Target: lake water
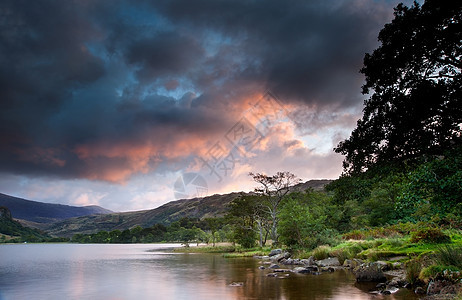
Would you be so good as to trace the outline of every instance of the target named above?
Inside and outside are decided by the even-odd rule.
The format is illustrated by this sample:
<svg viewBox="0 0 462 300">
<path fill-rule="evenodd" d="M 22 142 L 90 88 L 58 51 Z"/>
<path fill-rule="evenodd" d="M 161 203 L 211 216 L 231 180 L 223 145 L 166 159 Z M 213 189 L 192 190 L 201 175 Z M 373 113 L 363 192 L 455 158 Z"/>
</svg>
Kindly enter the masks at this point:
<svg viewBox="0 0 462 300">
<path fill-rule="evenodd" d="M 287 277 L 281 278 L 266 277 L 269 271 L 257 269 L 262 264 L 259 260 L 251 258 L 227 259 L 218 254 L 190 254 L 172 253 L 171 248 L 180 246 L 173 244 L 127 244 L 121 245 L 63 244 L 16 244 L 12 245 L 0 245 L 0 300 L 21 299 L 95 299 L 220 299 L 349 299 L 416 299 L 412 292 L 404 290 L 390 296 L 375 295 L 368 293 L 372 285 L 357 285 L 352 275 L 347 271 L 338 271 L 317 276 L 313 275 L 291 274 Z M 234 282 L 242 282 L 244 286 L 229 286 Z"/>
</svg>

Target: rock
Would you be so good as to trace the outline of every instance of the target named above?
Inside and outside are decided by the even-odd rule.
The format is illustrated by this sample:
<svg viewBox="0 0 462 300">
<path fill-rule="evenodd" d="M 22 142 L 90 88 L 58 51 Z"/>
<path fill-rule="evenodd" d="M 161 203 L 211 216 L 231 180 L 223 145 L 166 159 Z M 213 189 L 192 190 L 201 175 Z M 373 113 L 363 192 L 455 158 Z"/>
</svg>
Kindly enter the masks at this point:
<svg viewBox="0 0 462 300">
<path fill-rule="evenodd" d="M 390 270 L 390 266 L 385 262 L 383 261 L 376 261 L 375 263 L 377 264 L 382 271 L 386 271 Z"/>
<path fill-rule="evenodd" d="M 416 294 L 422 295 L 425 294 L 425 290 L 421 287 L 417 287 L 414 292 Z"/>
<path fill-rule="evenodd" d="M 332 267 L 320 267 L 321 271 L 324 272 L 331 272 L 331 273 L 335 271 L 336 270 Z"/>
<path fill-rule="evenodd" d="M 383 272 L 380 268 L 378 264 L 374 263 L 366 263 L 356 267 L 353 271 L 353 272 L 356 277 L 357 282 L 385 282 L 386 278 Z"/>
<path fill-rule="evenodd" d="M 457 294 L 458 292 L 462 292 L 462 283 L 457 283 L 459 284 L 449 285 L 441 289 L 440 294 Z"/>
<path fill-rule="evenodd" d="M 271 264 L 269 267 L 269 268 L 274 269 L 278 269 L 281 267 L 279 265 L 275 264 Z"/>
<path fill-rule="evenodd" d="M 267 277 L 276 277 L 279 275 L 276 273 L 271 273 L 267 274 Z"/>
<path fill-rule="evenodd" d="M 402 266 L 403 264 L 399 262 L 394 262 L 392 265 L 394 269 L 398 269 L 403 267 Z"/>
<path fill-rule="evenodd" d="M 408 257 L 406 256 L 398 256 L 394 257 L 388 258 L 389 261 L 395 261 L 408 259 Z"/>
<path fill-rule="evenodd" d="M 363 263 L 362 261 L 355 259 L 346 259 L 343 264 L 343 266 L 348 268 L 353 269 L 357 267 Z"/>
<path fill-rule="evenodd" d="M 379 289 L 385 289 L 387 285 L 385 284 L 387 283 L 380 283 L 376 285 L 376 288 Z"/>
<path fill-rule="evenodd" d="M 282 253 L 282 249 L 274 249 L 270 251 L 269 256 L 270 257 L 277 255 Z"/>
<path fill-rule="evenodd" d="M 289 252 L 285 252 L 283 253 L 277 254 L 273 256 L 271 256 L 271 260 L 275 262 L 278 262 L 284 259 L 289 259 L 291 255 Z"/>
<path fill-rule="evenodd" d="M 312 272 L 309 268 L 303 267 L 297 267 L 293 269 L 293 272 L 301 274 L 308 274 Z"/>
<path fill-rule="evenodd" d="M 259 266 L 260 271 L 261 270 L 264 270 L 266 268 L 263 266 Z"/>
<path fill-rule="evenodd" d="M 279 261 L 281 264 L 288 265 L 300 265 L 302 264 L 299 259 L 294 259 L 288 258 L 286 259 L 284 258 Z"/>
<path fill-rule="evenodd" d="M 333 257 L 332 258 L 328 258 L 323 260 L 316 261 L 315 263 L 317 266 L 324 267 L 339 266 L 341 265 L 338 259 L 339 258 Z"/>
<path fill-rule="evenodd" d="M 387 286 L 390 287 L 404 287 L 409 283 L 404 279 L 406 278 L 398 277 L 394 277 L 388 282 Z"/>
<path fill-rule="evenodd" d="M 291 270 L 287 269 L 274 269 L 273 272 L 278 273 L 287 273 L 291 272 Z"/>
<path fill-rule="evenodd" d="M 242 282 L 232 282 L 232 283 L 228 285 L 234 287 L 239 287 L 244 285 L 244 283 Z"/>
<path fill-rule="evenodd" d="M 450 282 L 446 280 L 434 280 L 429 282 L 427 289 L 427 295 L 431 295 L 438 294 L 440 293 L 442 289 L 453 284 Z"/>
<path fill-rule="evenodd" d="M 304 265 L 309 266 L 313 266 L 315 261 L 313 256 L 311 256 L 307 259 L 302 259 L 300 262 Z"/>
<path fill-rule="evenodd" d="M 390 295 L 391 293 L 391 291 L 387 290 L 385 290 L 381 292 L 381 294 L 386 295 Z"/>
</svg>

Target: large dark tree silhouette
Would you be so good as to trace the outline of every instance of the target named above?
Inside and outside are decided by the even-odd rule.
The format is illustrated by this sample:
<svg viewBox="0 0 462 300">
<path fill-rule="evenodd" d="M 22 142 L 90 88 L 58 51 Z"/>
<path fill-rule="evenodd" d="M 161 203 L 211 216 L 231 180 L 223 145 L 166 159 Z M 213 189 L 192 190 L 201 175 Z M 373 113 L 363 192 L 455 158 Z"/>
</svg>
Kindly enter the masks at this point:
<svg viewBox="0 0 462 300">
<path fill-rule="evenodd" d="M 344 170 L 350 174 L 359 173 L 381 162 L 399 161 L 424 155 L 440 154 L 445 150 L 461 143 L 462 105 L 461 47 L 462 31 L 462 1 L 438 0 L 428 0 L 421 6 L 415 2 L 410 8 L 401 4 L 395 8 L 394 19 L 380 31 L 378 39 L 381 44 L 372 54 L 365 54 L 364 65 L 361 71 L 367 79 L 363 87 L 363 94 L 371 95 L 364 103 L 363 115 L 349 138 L 341 142 L 334 150 L 345 155 Z"/>
</svg>

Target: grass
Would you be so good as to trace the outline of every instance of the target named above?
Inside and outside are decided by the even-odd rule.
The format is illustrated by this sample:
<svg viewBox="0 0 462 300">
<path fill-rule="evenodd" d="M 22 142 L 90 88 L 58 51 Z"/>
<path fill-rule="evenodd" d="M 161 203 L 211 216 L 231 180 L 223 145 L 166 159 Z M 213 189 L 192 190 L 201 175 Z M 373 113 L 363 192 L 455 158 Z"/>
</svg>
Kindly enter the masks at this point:
<svg viewBox="0 0 462 300">
<path fill-rule="evenodd" d="M 453 266 L 459 269 L 460 270 L 462 270 L 462 246 L 455 246 L 446 244 L 438 247 L 436 252 L 435 253 L 435 257 L 438 264 L 443 265 L 449 266 Z"/>
<path fill-rule="evenodd" d="M 236 247 L 231 245 L 218 245 L 214 247 L 212 246 L 206 246 L 188 247 L 184 247 L 176 248 L 173 250 L 174 252 L 187 253 L 227 253 L 236 251 Z"/>
<path fill-rule="evenodd" d="M 312 255 L 316 260 L 320 260 L 328 258 L 332 249 L 331 247 L 324 245 L 320 245 L 322 246 L 319 246 L 312 251 Z"/>
</svg>

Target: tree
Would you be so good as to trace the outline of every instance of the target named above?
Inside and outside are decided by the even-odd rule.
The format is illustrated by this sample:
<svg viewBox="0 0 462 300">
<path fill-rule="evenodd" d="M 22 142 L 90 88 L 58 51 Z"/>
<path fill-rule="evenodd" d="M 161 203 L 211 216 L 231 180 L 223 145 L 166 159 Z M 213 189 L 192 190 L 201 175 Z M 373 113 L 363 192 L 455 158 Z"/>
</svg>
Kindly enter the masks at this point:
<svg viewBox="0 0 462 300">
<path fill-rule="evenodd" d="M 266 209 L 262 204 L 261 196 L 257 195 L 242 195 L 230 203 L 230 208 L 227 215 L 228 219 L 234 224 L 235 232 L 239 232 L 238 236 L 245 234 L 249 235 L 251 237 L 245 237 L 246 240 L 255 237 L 255 233 L 257 233 L 259 237 L 259 246 L 263 247 L 266 243 L 270 225 L 270 219 Z"/>
<path fill-rule="evenodd" d="M 216 237 L 216 233 L 222 225 L 222 219 L 220 218 L 205 218 L 204 220 L 206 223 L 209 230 L 210 230 L 212 242 L 212 246 L 215 247 Z"/>
<path fill-rule="evenodd" d="M 325 193 L 309 190 L 303 193 L 291 193 L 288 197 L 281 209 L 280 214 L 280 222 L 279 229 L 281 242 L 290 247 L 295 248 L 299 247 L 312 249 L 321 244 L 327 244 L 338 232 L 334 230 L 336 222 L 332 222 L 336 217 L 338 210 L 336 206 L 331 204 L 332 198 Z"/>
<path fill-rule="evenodd" d="M 360 72 L 366 76 L 366 82 L 363 86 L 363 94 L 373 93 L 364 103 L 363 115 L 349 138 L 341 142 L 334 150 L 345 155 L 344 168 L 347 173 L 359 173 L 381 162 L 400 161 L 425 155 L 440 155 L 444 150 L 461 143 L 462 103 L 461 47 L 462 41 L 462 1 L 453 1 L 428 0 L 421 6 L 415 2 L 410 8 L 400 3 L 395 9 L 394 19 L 381 30 L 378 37 L 381 44 L 372 54 L 365 54 L 364 65 Z"/>
<path fill-rule="evenodd" d="M 255 188 L 255 192 L 260 195 L 261 195 L 263 200 L 261 204 L 269 215 L 271 222 L 271 237 L 274 245 L 278 245 L 278 235 L 277 231 L 278 221 L 278 210 L 284 198 L 290 190 L 289 187 L 301 181 L 293 174 L 289 172 L 277 172 L 277 174 L 272 176 L 259 173 L 248 173 L 254 181 L 260 184 L 261 187 Z"/>
</svg>

